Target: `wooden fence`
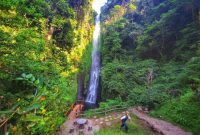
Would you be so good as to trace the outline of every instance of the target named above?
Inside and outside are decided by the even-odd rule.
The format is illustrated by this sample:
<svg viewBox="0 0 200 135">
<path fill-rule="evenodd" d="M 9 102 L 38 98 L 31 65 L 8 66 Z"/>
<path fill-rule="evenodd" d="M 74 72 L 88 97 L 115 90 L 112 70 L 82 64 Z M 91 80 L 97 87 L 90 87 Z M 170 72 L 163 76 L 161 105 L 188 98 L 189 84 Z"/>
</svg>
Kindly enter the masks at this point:
<svg viewBox="0 0 200 135">
<path fill-rule="evenodd" d="M 123 111 L 128 109 L 130 107 L 127 105 L 116 105 L 114 106 L 102 108 L 92 109 L 88 111 L 85 112 L 87 113 L 82 113 L 78 116 L 83 117 L 91 117 L 99 115 L 106 115 L 113 112 Z"/>
</svg>

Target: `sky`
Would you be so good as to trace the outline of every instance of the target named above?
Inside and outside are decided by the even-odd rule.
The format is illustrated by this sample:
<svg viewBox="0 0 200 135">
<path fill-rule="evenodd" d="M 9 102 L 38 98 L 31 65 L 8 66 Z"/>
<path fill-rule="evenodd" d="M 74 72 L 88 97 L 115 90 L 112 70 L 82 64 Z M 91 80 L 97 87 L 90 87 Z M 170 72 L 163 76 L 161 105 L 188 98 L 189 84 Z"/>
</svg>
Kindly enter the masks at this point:
<svg viewBox="0 0 200 135">
<path fill-rule="evenodd" d="M 108 1 L 106 0 L 94 0 L 94 1 L 92 6 L 95 11 L 99 14 L 100 12 L 101 7 Z"/>
</svg>

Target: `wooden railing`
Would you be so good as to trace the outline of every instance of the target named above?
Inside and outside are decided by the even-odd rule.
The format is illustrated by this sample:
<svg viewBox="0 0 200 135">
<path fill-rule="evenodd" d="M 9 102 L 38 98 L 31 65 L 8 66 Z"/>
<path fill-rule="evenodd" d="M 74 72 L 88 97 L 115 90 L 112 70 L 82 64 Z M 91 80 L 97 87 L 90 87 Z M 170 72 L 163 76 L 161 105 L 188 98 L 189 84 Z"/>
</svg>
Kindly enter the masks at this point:
<svg viewBox="0 0 200 135">
<path fill-rule="evenodd" d="M 76 104 L 84 104 L 84 100 L 76 100 Z"/>
<path fill-rule="evenodd" d="M 73 104 L 72 104 L 70 108 L 66 111 L 65 116 L 68 116 L 70 113 L 74 108 L 77 104 L 84 104 L 84 100 L 78 100 Z"/>
<path fill-rule="evenodd" d="M 114 105 L 116 106 L 102 108 L 92 109 L 88 111 L 85 112 L 87 113 L 82 113 L 81 112 L 80 117 L 91 117 L 95 116 L 100 115 L 100 116 L 109 114 L 109 113 L 121 111 L 126 110 L 130 107 L 129 106 L 124 104 L 125 105 Z"/>
</svg>

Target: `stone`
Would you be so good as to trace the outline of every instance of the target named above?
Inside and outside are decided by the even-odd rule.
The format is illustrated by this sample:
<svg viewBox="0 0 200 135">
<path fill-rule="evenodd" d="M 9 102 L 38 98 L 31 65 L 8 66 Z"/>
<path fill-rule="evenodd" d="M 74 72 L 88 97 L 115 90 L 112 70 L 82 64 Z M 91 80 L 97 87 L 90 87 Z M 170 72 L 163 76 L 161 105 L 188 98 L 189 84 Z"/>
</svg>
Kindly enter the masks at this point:
<svg viewBox="0 0 200 135">
<path fill-rule="evenodd" d="M 106 122 L 106 124 L 107 126 L 111 126 L 111 122 Z"/>
<path fill-rule="evenodd" d="M 106 119 L 105 122 L 108 122 L 110 120 Z"/>
<path fill-rule="evenodd" d="M 80 131 L 79 129 L 79 134 L 84 135 L 84 130 L 82 128 Z"/>
<path fill-rule="evenodd" d="M 87 125 L 89 123 L 87 119 L 85 124 Z"/>
<path fill-rule="evenodd" d="M 91 131 L 92 129 L 92 127 L 90 125 L 88 128 L 88 131 Z"/>
<path fill-rule="evenodd" d="M 73 124 L 74 126 L 78 124 L 77 123 L 75 120 Z"/>
<path fill-rule="evenodd" d="M 138 105 L 137 110 L 142 112 L 143 110 L 141 106 L 139 106 Z"/>
<path fill-rule="evenodd" d="M 69 131 L 69 133 L 74 133 L 74 128 L 71 128 Z"/>
</svg>

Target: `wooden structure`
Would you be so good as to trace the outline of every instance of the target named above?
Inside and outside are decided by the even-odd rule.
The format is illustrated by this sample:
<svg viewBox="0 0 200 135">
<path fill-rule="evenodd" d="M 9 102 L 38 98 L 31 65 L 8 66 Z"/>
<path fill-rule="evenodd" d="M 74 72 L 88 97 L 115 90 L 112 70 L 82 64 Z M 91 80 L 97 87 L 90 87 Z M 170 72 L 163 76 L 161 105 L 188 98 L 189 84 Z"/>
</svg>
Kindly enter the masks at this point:
<svg viewBox="0 0 200 135">
<path fill-rule="evenodd" d="M 98 115 L 106 115 L 113 112 L 123 111 L 128 109 L 130 107 L 127 105 L 114 105 L 116 106 L 102 108 L 92 109 L 91 109 L 89 113 L 85 112 L 87 113 L 82 113 L 81 112 L 80 117 L 92 117 Z"/>
</svg>

